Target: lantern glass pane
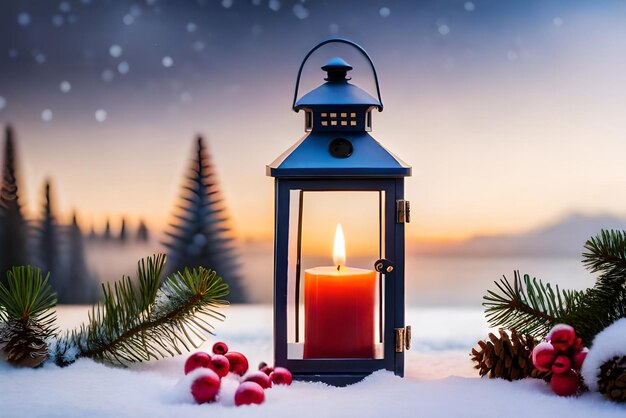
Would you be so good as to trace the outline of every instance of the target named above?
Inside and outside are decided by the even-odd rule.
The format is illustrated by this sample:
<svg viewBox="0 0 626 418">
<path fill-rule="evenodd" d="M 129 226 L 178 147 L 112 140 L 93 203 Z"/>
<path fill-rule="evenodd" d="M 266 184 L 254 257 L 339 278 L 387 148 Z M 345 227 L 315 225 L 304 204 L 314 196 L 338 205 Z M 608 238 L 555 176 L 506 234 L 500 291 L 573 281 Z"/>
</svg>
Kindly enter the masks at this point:
<svg viewBox="0 0 626 418">
<path fill-rule="evenodd" d="M 375 262 L 384 256 L 384 191 L 312 191 L 292 190 L 290 196 L 290 209 L 287 325 L 288 359 L 378 359 L 383 358 L 383 300 L 381 275 L 374 271 Z"/>
</svg>

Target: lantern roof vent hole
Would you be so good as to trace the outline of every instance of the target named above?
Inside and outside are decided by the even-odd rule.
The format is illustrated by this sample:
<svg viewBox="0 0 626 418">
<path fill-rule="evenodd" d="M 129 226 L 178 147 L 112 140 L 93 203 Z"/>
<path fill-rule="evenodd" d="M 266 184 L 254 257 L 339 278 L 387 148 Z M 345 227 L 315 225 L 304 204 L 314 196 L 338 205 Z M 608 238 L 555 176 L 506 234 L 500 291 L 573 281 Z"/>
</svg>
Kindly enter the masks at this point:
<svg viewBox="0 0 626 418">
<path fill-rule="evenodd" d="M 325 81 L 332 82 L 346 82 L 352 78 L 347 76 L 347 72 L 353 69 L 353 67 L 341 58 L 335 57 L 326 62 L 321 68 L 322 70 L 327 72 L 327 78 L 325 78 Z"/>
</svg>

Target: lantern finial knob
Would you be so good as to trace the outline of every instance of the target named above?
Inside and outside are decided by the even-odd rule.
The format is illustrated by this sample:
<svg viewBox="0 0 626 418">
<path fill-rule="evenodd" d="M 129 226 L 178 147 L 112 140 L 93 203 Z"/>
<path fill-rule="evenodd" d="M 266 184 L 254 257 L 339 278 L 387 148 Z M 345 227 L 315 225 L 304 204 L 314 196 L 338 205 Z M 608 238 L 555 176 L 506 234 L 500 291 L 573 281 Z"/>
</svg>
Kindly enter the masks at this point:
<svg viewBox="0 0 626 418">
<path fill-rule="evenodd" d="M 353 69 L 353 67 L 341 58 L 335 57 L 326 62 L 321 68 L 322 70 L 327 72 L 328 76 L 325 80 L 331 82 L 346 81 L 350 79 L 350 77 L 347 77 L 347 72 Z"/>
</svg>

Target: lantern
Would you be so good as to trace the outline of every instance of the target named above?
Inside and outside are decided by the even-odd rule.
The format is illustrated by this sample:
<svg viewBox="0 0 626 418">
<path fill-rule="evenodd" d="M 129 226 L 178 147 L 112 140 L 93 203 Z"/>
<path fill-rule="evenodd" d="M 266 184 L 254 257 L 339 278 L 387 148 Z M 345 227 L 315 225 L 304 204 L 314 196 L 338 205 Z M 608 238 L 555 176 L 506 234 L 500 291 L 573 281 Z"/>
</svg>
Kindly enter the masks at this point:
<svg viewBox="0 0 626 418">
<path fill-rule="evenodd" d="M 289 368 L 296 379 L 318 381 L 339 385 L 356 382 L 376 370 L 387 369 L 402 377 L 404 368 L 404 350 L 410 347 L 410 327 L 405 327 L 404 308 L 404 279 L 405 223 L 410 221 L 410 203 L 404 199 L 404 177 L 411 175 L 411 168 L 379 144 L 369 133 L 372 127 L 372 111 L 383 109 L 376 72 L 370 57 L 359 45 L 345 39 L 329 39 L 315 46 L 305 57 L 298 72 L 293 104 L 293 111 L 304 110 L 306 135 L 298 142 L 267 167 L 267 174 L 275 178 L 274 339 L 275 365 Z M 376 85 L 377 99 L 350 82 L 347 73 L 353 68 L 341 58 L 333 58 L 321 68 L 327 73 L 325 83 L 298 99 L 298 89 L 303 67 L 313 52 L 328 43 L 343 43 L 355 48 L 369 61 Z"/>
</svg>

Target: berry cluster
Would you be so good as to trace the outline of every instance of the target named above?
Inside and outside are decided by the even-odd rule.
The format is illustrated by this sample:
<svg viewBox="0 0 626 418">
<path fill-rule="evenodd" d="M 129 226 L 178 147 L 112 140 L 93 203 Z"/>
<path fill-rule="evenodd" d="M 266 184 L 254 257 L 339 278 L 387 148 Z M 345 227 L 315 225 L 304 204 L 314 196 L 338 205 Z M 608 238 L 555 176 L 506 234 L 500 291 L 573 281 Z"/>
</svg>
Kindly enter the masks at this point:
<svg viewBox="0 0 626 418">
<path fill-rule="evenodd" d="M 222 379 L 234 382 L 237 386 L 234 396 L 234 405 L 261 404 L 265 399 L 264 389 L 271 388 L 273 384 L 278 385 L 282 384 L 289 385 L 292 381 L 292 375 L 287 369 L 279 367 L 272 368 L 263 363 L 259 367 L 259 371 L 246 374 L 249 367 L 247 358 L 241 353 L 229 350 L 227 345 L 223 342 L 217 342 L 212 347 L 213 354 L 202 352 L 197 352 L 189 356 L 185 363 L 184 370 L 185 374 L 192 376 L 191 393 L 198 404 L 215 402 L 220 396 L 220 391 L 222 384 Z"/>
<path fill-rule="evenodd" d="M 552 375 L 550 383 L 552 389 L 557 395 L 564 396 L 570 396 L 577 393 L 581 385 L 581 380 L 579 375 L 581 367 L 589 350 L 582 345 L 582 340 L 576 337 L 574 328 L 568 325 L 562 324 L 554 326 L 544 341 L 535 346 L 532 353 L 532 360 L 534 365 L 538 370 L 545 371 L 552 371 Z"/>
</svg>

